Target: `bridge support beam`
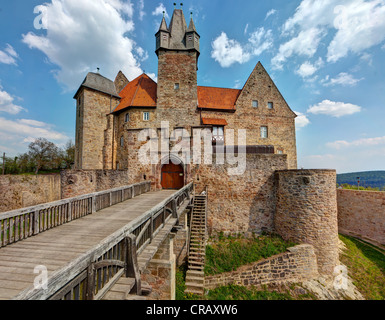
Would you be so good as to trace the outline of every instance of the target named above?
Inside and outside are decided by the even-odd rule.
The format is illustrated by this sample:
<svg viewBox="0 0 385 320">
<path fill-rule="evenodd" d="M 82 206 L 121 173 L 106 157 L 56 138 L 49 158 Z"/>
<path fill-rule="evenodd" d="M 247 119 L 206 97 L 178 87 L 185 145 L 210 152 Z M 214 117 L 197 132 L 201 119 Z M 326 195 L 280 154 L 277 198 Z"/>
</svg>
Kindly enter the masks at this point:
<svg viewBox="0 0 385 320">
<path fill-rule="evenodd" d="M 151 300 L 175 300 L 175 284 L 176 262 L 176 258 L 173 247 L 174 238 L 174 234 L 171 233 L 160 246 L 157 252 L 146 268 L 142 273 L 141 278 L 143 282 L 147 282 L 152 288 L 152 291 L 148 297 Z"/>
</svg>

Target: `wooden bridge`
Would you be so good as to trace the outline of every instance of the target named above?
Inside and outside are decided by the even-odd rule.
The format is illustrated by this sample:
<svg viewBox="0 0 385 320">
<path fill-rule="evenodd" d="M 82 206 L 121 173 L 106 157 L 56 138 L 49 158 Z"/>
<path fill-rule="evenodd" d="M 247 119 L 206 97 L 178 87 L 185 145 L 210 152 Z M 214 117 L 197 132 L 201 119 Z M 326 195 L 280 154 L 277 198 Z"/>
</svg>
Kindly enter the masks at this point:
<svg viewBox="0 0 385 320">
<path fill-rule="evenodd" d="M 122 276 L 132 280 L 132 287 L 136 294 L 140 295 L 142 291 L 140 274 L 146 267 L 157 251 L 159 246 L 178 222 L 180 215 L 193 204 L 193 185 L 189 184 L 180 190 L 151 191 L 151 182 L 141 183 L 21 209 L 0 214 L 0 299 L 33 300 L 61 299 L 78 300 L 101 300 Z M 47 271 L 47 277 L 44 281 L 44 271 Z"/>
</svg>

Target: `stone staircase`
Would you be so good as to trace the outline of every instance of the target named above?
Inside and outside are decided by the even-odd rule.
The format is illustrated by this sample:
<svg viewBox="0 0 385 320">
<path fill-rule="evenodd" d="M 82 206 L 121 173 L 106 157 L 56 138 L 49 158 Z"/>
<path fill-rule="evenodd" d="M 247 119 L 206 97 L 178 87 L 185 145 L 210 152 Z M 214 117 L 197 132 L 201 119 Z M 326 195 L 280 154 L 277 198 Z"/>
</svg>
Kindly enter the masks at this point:
<svg viewBox="0 0 385 320">
<path fill-rule="evenodd" d="M 204 293 L 204 276 L 205 254 L 205 249 L 207 237 L 206 219 L 207 201 L 207 195 L 196 195 L 194 198 L 194 207 L 190 222 L 190 236 L 188 262 L 188 270 L 186 274 L 186 288 L 185 293 L 189 293 L 203 295 Z"/>
</svg>

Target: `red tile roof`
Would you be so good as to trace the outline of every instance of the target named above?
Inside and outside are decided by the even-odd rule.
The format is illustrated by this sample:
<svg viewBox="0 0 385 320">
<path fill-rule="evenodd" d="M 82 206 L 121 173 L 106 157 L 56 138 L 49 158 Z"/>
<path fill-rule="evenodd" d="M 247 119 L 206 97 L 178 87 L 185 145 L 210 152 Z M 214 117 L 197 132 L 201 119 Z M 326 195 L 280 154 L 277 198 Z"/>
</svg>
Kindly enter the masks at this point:
<svg viewBox="0 0 385 320">
<path fill-rule="evenodd" d="M 209 87 L 202 87 L 198 86 L 198 108 L 204 109 L 208 109 L 225 110 L 235 111 L 235 105 L 238 98 L 242 90 L 234 89 L 223 88 Z"/>
<path fill-rule="evenodd" d="M 226 126 L 228 124 L 226 120 L 224 119 L 220 119 L 206 118 L 202 118 L 202 124 L 207 125 L 211 125 Z"/>
<path fill-rule="evenodd" d="M 130 82 L 128 84 L 119 94 L 122 99 L 121 99 L 120 103 L 113 112 L 118 112 L 130 107 L 157 107 L 157 83 L 155 82 L 145 74 L 143 74 Z M 241 92 L 239 89 L 234 89 L 197 86 L 198 104 L 198 108 L 203 109 L 220 110 L 235 111 L 235 104 Z"/>
<path fill-rule="evenodd" d="M 118 112 L 130 107 L 156 107 L 157 95 L 157 84 L 153 80 L 143 73 L 143 74 L 127 84 L 127 85 L 119 94 L 121 98 L 120 104 L 116 107 L 113 113 Z"/>
</svg>

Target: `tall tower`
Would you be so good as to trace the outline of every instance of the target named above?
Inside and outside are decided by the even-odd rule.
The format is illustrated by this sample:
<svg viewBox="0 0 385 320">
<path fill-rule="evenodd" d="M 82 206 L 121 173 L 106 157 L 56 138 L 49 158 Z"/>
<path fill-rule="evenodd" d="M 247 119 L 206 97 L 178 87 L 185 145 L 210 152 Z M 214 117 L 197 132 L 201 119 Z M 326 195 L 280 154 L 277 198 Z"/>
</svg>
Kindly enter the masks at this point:
<svg viewBox="0 0 385 320">
<path fill-rule="evenodd" d="M 157 126 L 162 121 L 170 121 L 170 129 L 177 127 L 184 127 L 188 129 L 195 125 L 199 125 L 199 116 L 197 112 L 197 75 L 200 37 L 196 30 L 192 17 L 188 28 L 187 26 L 184 14 L 182 9 L 175 9 L 169 26 L 168 28 L 165 18 L 162 19 L 159 30 L 156 34 L 156 53 L 158 57 L 158 74 L 157 97 Z"/>
</svg>

